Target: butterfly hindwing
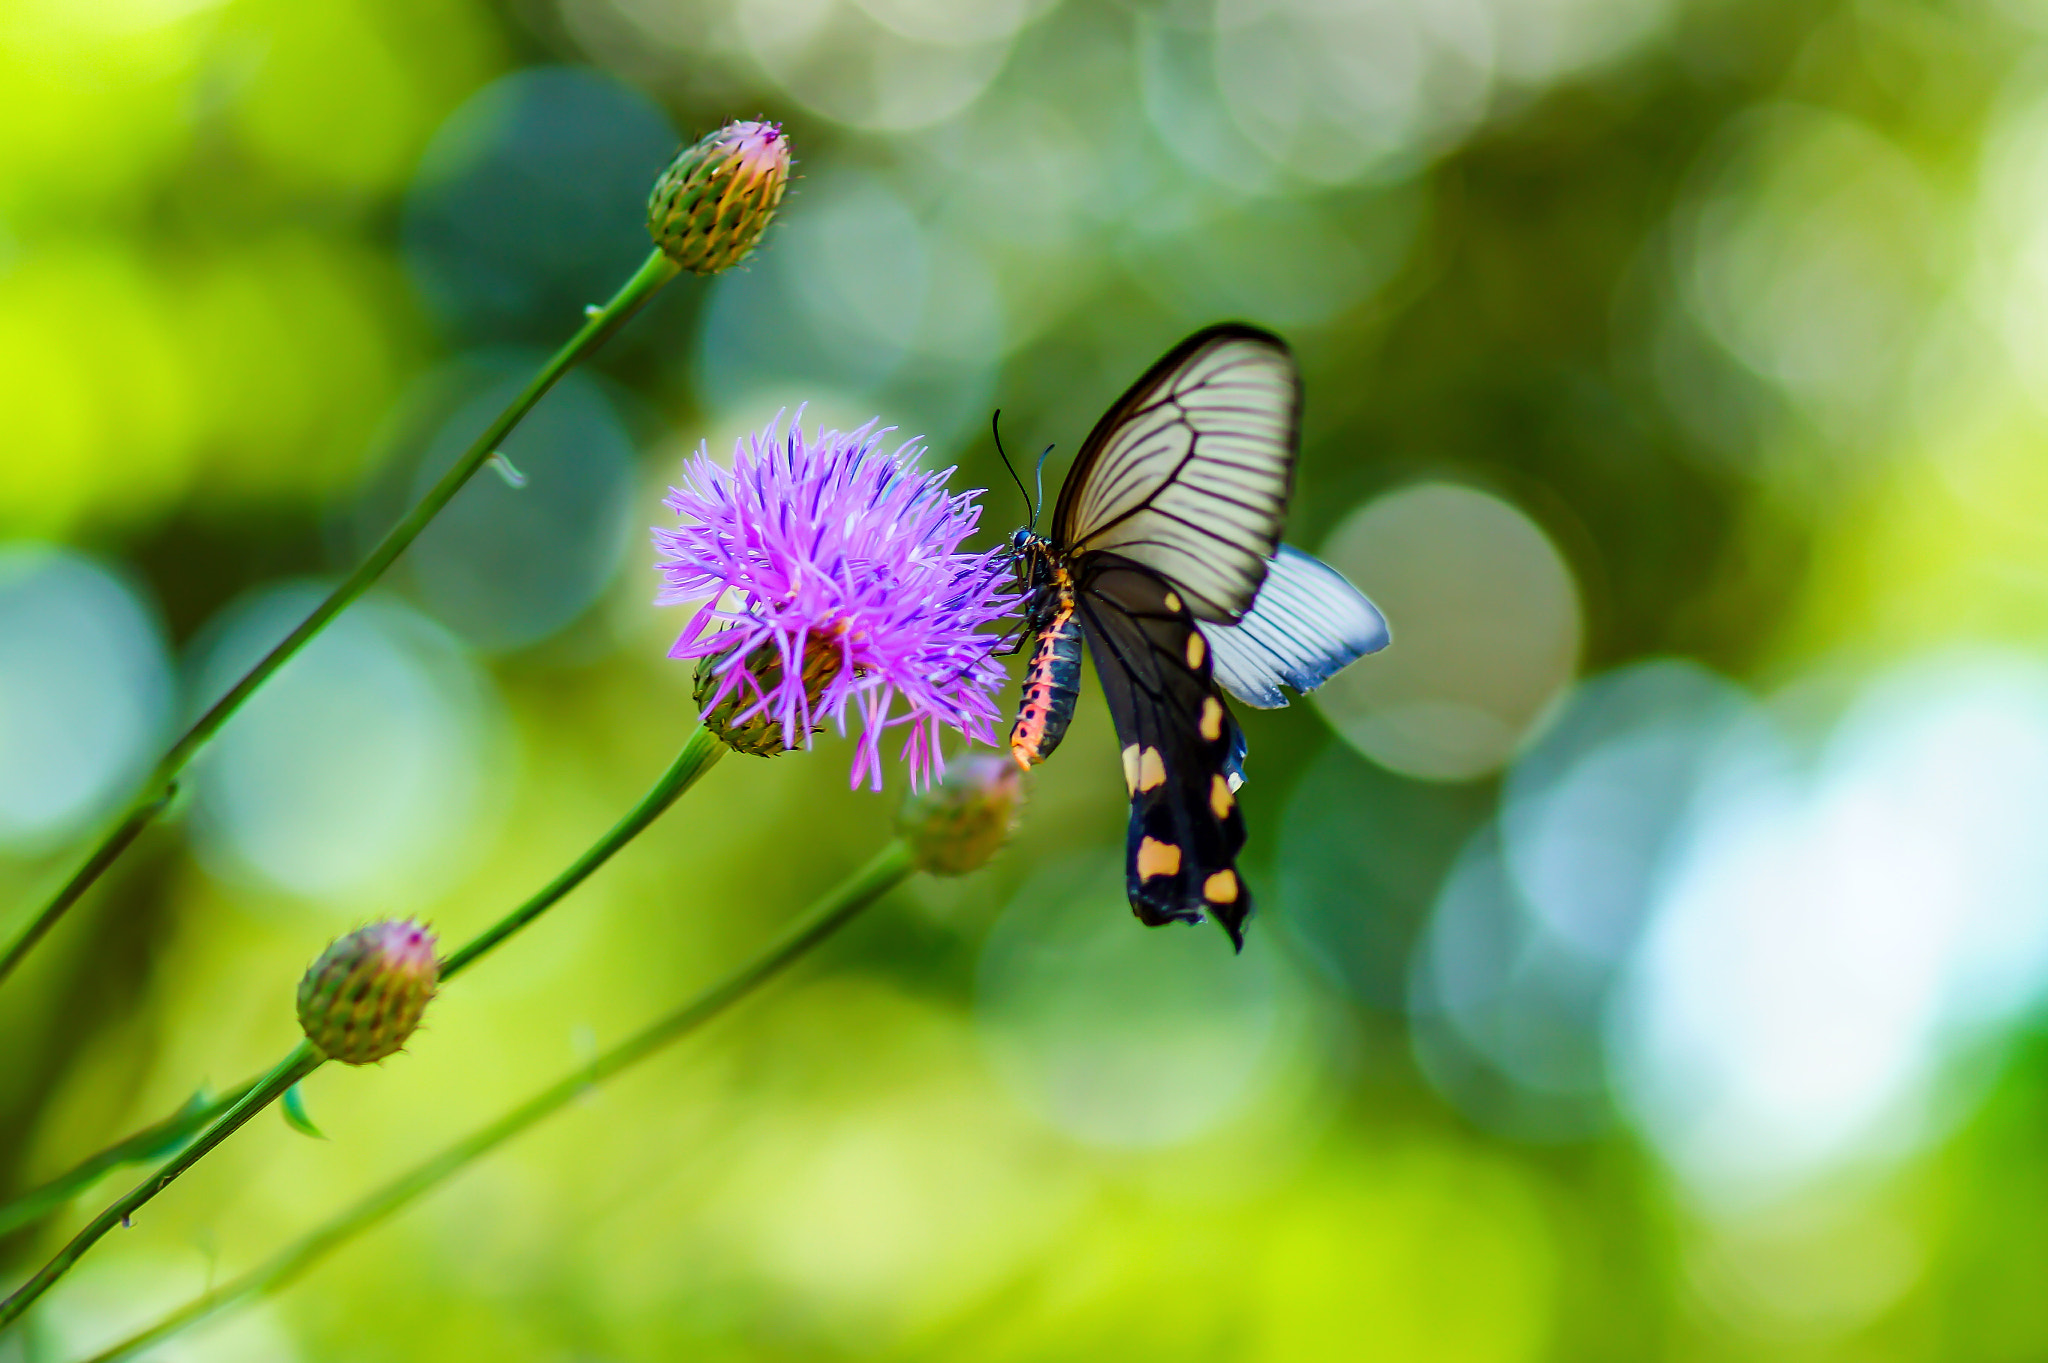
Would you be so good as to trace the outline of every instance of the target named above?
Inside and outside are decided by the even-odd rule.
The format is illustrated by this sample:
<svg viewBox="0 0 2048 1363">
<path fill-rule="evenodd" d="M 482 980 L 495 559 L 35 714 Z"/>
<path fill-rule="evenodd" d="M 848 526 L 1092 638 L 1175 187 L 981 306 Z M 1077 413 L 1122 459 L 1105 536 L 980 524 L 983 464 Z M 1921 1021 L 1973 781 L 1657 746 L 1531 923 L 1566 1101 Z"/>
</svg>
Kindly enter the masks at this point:
<svg viewBox="0 0 2048 1363">
<path fill-rule="evenodd" d="M 1214 678 L 1238 699 L 1258 709 L 1287 706 L 1283 684 L 1305 695 L 1357 659 L 1387 646 L 1391 636 L 1380 610 L 1335 569 L 1285 543 L 1276 551 L 1252 609 L 1235 624 L 1210 624 L 1202 627 L 1211 645 Z"/>
<path fill-rule="evenodd" d="M 1111 551 L 1172 580 L 1195 619 L 1233 623 L 1251 607 L 1277 546 L 1290 490 L 1300 428 L 1301 384 L 1297 366 L 1285 343 L 1269 333 L 1239 324 L 1226 324 L 1199 331 L 1169 352 L 1110 408 L 1085 442 L 1063 486 L 1053 520 L 1053 540 L 1068 555 Z"/>
<path fill-rule="evenodd" d="M 1114 556 L 1091 556 L 1078 581 L 1077 605 L 1116 729 L 1132 805 L 1127 840 L 1127 891 L 1135 914 L 1148 925 L 1216 917 L 1239 947 L 1252 901 L 1234 866 L 1246 836 L 1234 789 L 1240 780 L 1244 739 L 1211 677 L 1208 647 L 1179 591 L 1150 569 Z"/>
</svg>

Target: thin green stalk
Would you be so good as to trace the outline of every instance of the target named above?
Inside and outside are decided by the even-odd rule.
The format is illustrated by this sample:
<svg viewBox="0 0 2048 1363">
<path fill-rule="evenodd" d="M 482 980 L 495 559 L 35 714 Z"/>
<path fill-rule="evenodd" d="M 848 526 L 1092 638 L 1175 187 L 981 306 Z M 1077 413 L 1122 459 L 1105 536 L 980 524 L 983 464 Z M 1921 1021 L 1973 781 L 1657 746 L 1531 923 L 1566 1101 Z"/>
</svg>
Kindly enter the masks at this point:
<svg viewBox="0 0 2048 1363">
<path fill-rule="evenodd" d="M 688 738 L 675 761 L 635 807 L 624 816 L 604 836 L 546 886 L 498 922 L 446 958 L 441 964 L 440 978 L 446 982 L 546 911 L 664 813 L 687 789 L 727 751 L 725 744 L 700 722 Z"/>
<path fill-rule="evenodd" d="M 175 1113 L 92 1156 L 70 1170 L 25 1193 L 0 1208 L 0 1234 L 8 1233 L 58 1208 L 105 1173 L 117 1167 L 172 1153 L 198 1132 L 233 1107 L 261 1080 L 251 1079 L 210 1101 L 195 1098 Z"/>
<path fill-rule="evenodd" d="M 593 1085 L 650 1056 L 711 1020 L 806 954 L 909 875 L 912 868 L 909 849 L 899 840 L 825 897 L 761 953 L 681 1007 L 511 1111 L 369 1195 L 246 1274 L 210 1291 L 152 1326 L 95 1356 L 89 1363 L 111 1363 L 157 1343 L 248 1298 L 279 1290 L 335 1249 L 374 1226 L 461 1169 L 573 1101 Z"/>
<path fill-rule="evenodd" d="M 668 809 L 727 750 L 722 742 L 700 723 L 690 735 L 676 759 L 636 805 L 562 873 L 504 917 L 445 959 L 439 974 L 443 981 L 455 976 L 531 922 L 564 897 Z M 104 1232 L 163 1190 L 189 1166 L 325 1059 L 308 1044 L 304 1043 L 267 1075 L 243 1086 L 208 1109 L 221 1111 L 191 1145 L 81 1232 L 26 1285 L 0 1305 L 0 1328 L 15 1318 L 73 1264 Z M 117 1153 L 128 1149 L 141 1158 L 162 1147 L 149 1139 L 159 1132 L 174 1140 L 177 1123 L 193 1121 L 180 1114 L 132 1136 L 0 1210 L 0 1224 L 17 1215 L 17 1208 L 34 1203 L 40 1208 L 59 1204 L 106 1169 L 127 1161 Z M 285 1083 L 274 1086 L 272 1080 L 304 1052 L 312 1056 L 311 1063 Z M 37 1213 L 32 1210 L 18 1217 L 23 1221 Z"/>
<path fill-rule="evenodd" d="M 278 645 L 269 652 L 187 730 L 157 764 L 141 791 L 86 861 L 0 956 L 1 982 L 167 804 L 177 776 L 254 691 L 378 579 L 495 452 L 504 438 L 569 369 L 593 352 L 680 269 L 657 249 L 608 303 L 591 312 L 582 328 L 561 347 L 427 494 L 384 538 L 356 570 Z"/>
<path fill-rule="evenodd" d="M 0 1328 L 14 1321 L 108 1231 L 120 1224 L 249 1119 L 321 1064 L 324 1058 L 309 1042 L 302 1042 L 217 1121 L 155 1174 L 100 1214 L 83 1229 L 26 1284 L 0 1304 Z"/>
<path fill-rule="evenodd" d="M 175 780 L 159 783 L 156 775 L 139 795 L 80 868 L 37 917 L 19 935 L 0 958 L 0 982 L 26 956 L 70 906 L 95 882 L 169 804 L 176 794 Z"/>
</svg>

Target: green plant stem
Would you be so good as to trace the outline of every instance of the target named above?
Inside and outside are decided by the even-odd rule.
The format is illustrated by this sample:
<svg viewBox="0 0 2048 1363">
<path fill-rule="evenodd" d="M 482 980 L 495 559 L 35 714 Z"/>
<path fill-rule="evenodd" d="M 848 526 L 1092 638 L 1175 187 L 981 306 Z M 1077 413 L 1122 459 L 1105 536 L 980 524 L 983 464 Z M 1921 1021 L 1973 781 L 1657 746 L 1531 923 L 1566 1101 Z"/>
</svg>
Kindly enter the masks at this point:
<svg viewBox="0 0 2048 1363">
<path fill-rule="evenodd" d="M 688 738 L 675 761 L 634 808 L 621 818 L 608 832 L 546 886 L 513 911 L 443 960 L 439 971 L 442 981 L 451 979 L 550 908 L 659 817 L 727 751 L 725 744 L 700 722 Z"/>
<path fill-rule="evenodd" d="M 0 956 L 1 982 L 167 804 L 177 776 L 250 695 L 379 578 L 495 452 L 504 438 L 569 369 L 593 352 L 680 269 L 657 249 L 608 303 L 592 312 L 577 333 L 562 346 L 425 496 L 330 595 L 187 730 L 157 764 L 141 791 L 87 860 Z"/>
<path fill-rule="evenodd" d="M 0 1304 L 0 1328 L 14 1321 L 108 1231 L 120 1224 L 217 1145 L 295 1083 L 318 1067 L 325 1058 L 308 1042 L 302 1042 L 221 1117 L 148 1179 L 100 1214 L 84 1228 L 26 1284 Z"/>
<path fill-rule="evenodd" d="M 27 955 L 70 906 L 96 881 L 170 803 L 176 794 L 176 781 L 163 779 L 164 768 L 161 762 L 151 781 L 78 870 L 36 918 L 22 930 L 0 958 L 0 982 Z"/>
<path fill-rule="evenodd" d="M 89 1363 L 111 1363 L 155 1344 L 242 1301 L 283 1287 L 339 1246 L 372 1227 L 469 1164 L 573 1101 L 591 1087 L 694 1031 L 790 966 L 911 874 L 909 849 L 899 840 L 822 899 L 761 953 L 674 1011 L 518 1107 L 357 1202 L 248 1273 L 208 1292 L 154 1325 L 95 1356 Z"/>
<path fill-rule="evenodd" d="M 0 1305 L 0 1328 L 15 1318 L 73 1264 L 107 1230 L 163 1190 L 189 1166 L 325 1060 L 308 1043 L 303 1043 L 266 1075 L 237 1088 L 196 1114 L 180 1113 L 134 1135 L 0 1209 L 0 1224 L 19 1224 L 46 1208 L 58 1204 L 110 1167 L 151 1154 L 184 1132 L 201 1131 L 193 1143 L 82 1231 L 28 1283 Z M 724 744 L 700 723 L 690 735 L 676 759 L 636 805 L 562 873 L 504 917 L 445 959 L 439 975 L 444 982 L 488 953 L 558 902 L 667 810 L 726 751 Z M 280 1085 L 273 1081 L 305 1053 L 312 1061 Z"/>
<path fill-rule="evenodd" d="M 0 1235 L 30 1223 L 58 1207 L 107 1172 L 122 1165 L 144 1161 L 180 1149 L 188 1139 L 229 1110 L 260 1082 L 260 1077 L 251 1079 L 210 1101 L 195 1100 L 167 1118 L 141 1130 L 0 1207 Z"/>
</svg>

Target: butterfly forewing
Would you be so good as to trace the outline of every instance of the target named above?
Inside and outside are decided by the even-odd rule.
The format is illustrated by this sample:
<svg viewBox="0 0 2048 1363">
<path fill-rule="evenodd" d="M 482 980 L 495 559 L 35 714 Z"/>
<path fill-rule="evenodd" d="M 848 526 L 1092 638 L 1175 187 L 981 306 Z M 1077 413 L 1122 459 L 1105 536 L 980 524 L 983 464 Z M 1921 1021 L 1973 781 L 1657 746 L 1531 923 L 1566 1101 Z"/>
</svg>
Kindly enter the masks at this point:
<svg viewBox="0 0 2048 1363">
<path fill-rule="evenodd" d="M 1235 697 L 1259 709 L 1287 706 L 1282 684 L 1306 694 L 1358 658 L 1386 647 L 1390 637 L 1384 617 L 1371 602 L 1334 569 L 1296 548 L 1280 545 L 1252 608 L 1235 624 L 1210 624 L 1203 627 L 1212 647 L 1214 677 Z"/>
<path fill-rule="evenodd" d="M 1134 912 L 1149 925 L 1216 917 L 1239 946 L 1252 901 L 1234 867 L 1246 835 L 1235 795 L 1244 745 L 1241 733 L 1211 679 L 1208 645 L 1175 587 L 1141 564 L 1112 555 L 1093 556 L 1078 585 L 1077 607 L 1116 728 L 1131 804 L 1127 844 L 1127 890 Z"/>
<path fill-rule="evenodd" d="M 1115 404 L 1090 435 L 1064 484 L 1054 519 L 1053 542 L 1068 555 L 1113 552 L 1169 578 L 1195 619 L 1233 622 L 1251 607 L 1278 544 L 1299 436 L 1301 384 L 1293 356 L 1278 338 L 1254 328 L 1229 323 L 1199 332 L 1168 353 Z"/>
</svg>

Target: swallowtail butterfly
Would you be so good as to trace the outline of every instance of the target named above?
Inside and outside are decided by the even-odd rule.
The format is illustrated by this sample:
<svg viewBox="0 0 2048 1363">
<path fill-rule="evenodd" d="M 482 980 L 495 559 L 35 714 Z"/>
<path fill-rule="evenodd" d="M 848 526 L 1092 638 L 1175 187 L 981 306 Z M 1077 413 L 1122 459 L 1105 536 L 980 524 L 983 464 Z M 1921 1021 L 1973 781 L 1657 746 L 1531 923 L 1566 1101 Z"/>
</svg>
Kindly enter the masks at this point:
<svg viewBox="0 0 2048 1363">
<path fill-rule="evenodd" d="M 1149 925 L 1217 918 L 1240 950 L 1252 900 L 1234 865 L 1247 836 L 1236 801 L 1247 744 L 1222 692 L 1258 709 L 1285 706 L 1282 684 L 1304 693 L 1390 640 L 1382 613 L 1335 570 L 1280 540 L 1300 438 L 1302 383 L 1291 351 L 1276 335 L 1245 325 L 1223 323 L 1189 336 L 1154 364 L 1097 422 L 1064 481 L 1047 535 L 1030 526 L 1014 532 L 1009 552 L 1026 596 L 1025 627 L 1036 641 L 1009 745 L 1025 770 L 1052 754 L 1073 716 L 1085 639 L 1114 719 L 1131 805 L 1127 842 L 1127 893 L 1136 917 Z"/>
</svg>

